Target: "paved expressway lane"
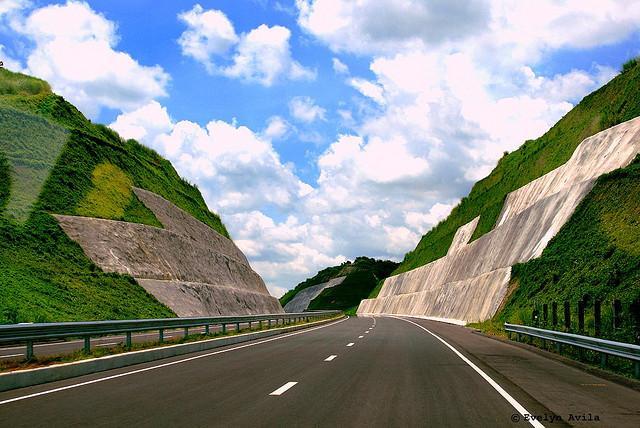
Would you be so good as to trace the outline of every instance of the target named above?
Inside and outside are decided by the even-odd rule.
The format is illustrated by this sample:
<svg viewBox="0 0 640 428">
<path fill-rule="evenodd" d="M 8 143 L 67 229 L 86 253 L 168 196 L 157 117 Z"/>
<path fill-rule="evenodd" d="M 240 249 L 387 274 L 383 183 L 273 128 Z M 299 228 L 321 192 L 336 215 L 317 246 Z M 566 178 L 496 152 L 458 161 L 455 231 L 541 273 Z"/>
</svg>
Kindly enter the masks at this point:
<svg viewBox="0 0 640 428">
<path fill-rule="evenodd" d="M 493 367 L 490 359 L 477 358 L 466 350 L 464 342 L 473 342 L 462 327 L 448 327 L 439 333 L 460 355 L 420 326 L 434 329 L 443 327 L 426 321 L 385 318 L 351 318 L 327 325 L 267 339 L 28 388 L 0 393 L 0 425 L 13 426 L 346 426 L 532 426 L 526 421 L 512 422 L 512 415 L 520 413 L 515 408 L 539 415 L 552 414 L 548 404 L 534 391 L 527 391 L 510 373 L 528 368 L 515 362 L 512 367 Z M 497 354 L 520 351 L 535 354 L 513 346 L 478 336 L 481 344 Z M 556 404 L 578 411 L 582 396 L 565 396 Z M 622 399 L 638 397 L 637 392 L 624 388 Z M 629 426 L 638 426 L 638 414 L 628 416 Z M 538 382 L 535 387 L 543 391 L 548 385 Z M 470 347 L 483 356 L 477 343 Z M 564 365 L 548 359 L 550 365 Z M 552 426 L 562 426 L 563 422 L 557 421 Z"/>
</svg>

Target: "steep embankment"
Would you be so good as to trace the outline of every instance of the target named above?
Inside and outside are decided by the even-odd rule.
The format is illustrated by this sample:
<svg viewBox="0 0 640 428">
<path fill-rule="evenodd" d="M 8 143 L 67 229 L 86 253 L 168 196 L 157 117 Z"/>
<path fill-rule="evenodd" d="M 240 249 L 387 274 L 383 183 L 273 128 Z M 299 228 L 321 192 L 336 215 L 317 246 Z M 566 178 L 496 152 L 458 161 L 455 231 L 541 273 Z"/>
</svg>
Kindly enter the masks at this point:
<svg viewBox="0 0 640 428">
<path fill-rule="evenodd" d="M 286 312 L 295 312 L 307 310 L 335 309 L 340 310 L 348 310 L 357 306 L 363 298 L 367 297 L 379 282 L 388 277 L 392 270 L 397 267 L 397 263 L 385 260 L 377 260 L 365 257 L 357 257 L 353 263 L 348 261 L 338 266 L 329 267 L 320 271 L 314 276 L 304 281 L 288 292 L 279 300 Z"/>
<path fill-rule="evenodd" d="M 455 207 L 447 218 L 424 235 L 414 250 L 406 254 L 403 261 L 393 274 L 405 272 L 433 261 L 446 255 L 457 229 L 479 216 L 479 222 L 471 238 L 472 242 L 493 228 L 501 211 L 507 194 L 538 178 L 565 163 L 571 156 L 580 142 L 591 135 L 640 115 L 640 104 L 636 101 L 640 93 L 640 68 L 633 63 L 626 67 L 626 71 L 601 88 L 586 97 L 540 138 L 526 142 L 517 150 L 504 156 L 493 171 L 485 178 L 476 183 L 467 197 L 463 198 L 459 205 Z"/>
<path fill-rule="evenodd" d="M 198 224 L 230 243 L 227 231 L 217 215 L 210 212 L 197 188 L 180 178 L 170 163 L 151 150 L 132 140 L 124 141 L 112 130 L 90 122 L 73 106 L 52 92 L 46 82 L 0 68 L 0 323 L 34 321 L 55 321 L 157 317 L 175 316 L 174 312 L 147 292 L 130 275 L 138 273 L 125 266 L 124 272 L 107 267 L 89 258 L 80 246 L 66 235 L 53 215 L 79 216 L 110 220 L 110 224 L 120 224 L 163 231 L 166 225 L 158 215 L 161 211 L 153 212 L 134 192 L 134 186 L 152 192 Z M 111 255 L 118 254 L 118 247 L 105 248 Z M 160 264 L 148 259 L 147 265 Z M 165 270 L 173 270 L 175 266 L 165 266 Z"/>
<path fill-rule="evenodd" d="M 599 251 L 587 258 L 577 259 L 570 252 L 571 245 L 566 237 L 557 248 L 557 239 L 542 259 L 564 257 L 572 263 L 540 265 L 534 260 L 542 255 L 549 242 L 569 220 L 580 202 L 589 206 L 602 197 L 600 187 L 605 179 L 591 192 L 599 176 L 630 164 L 640 150 L 640 119 L 633 119 L 583 140 L 576 149 L 572 137 L 592 128 L 595 122 L 599 126 L 640 112 L 636 99 L 640 91 L 638 73 L 640 67 L 630 67 L 606 86 L 587 97 L 541 139 L 527 143 L 517 152 L 502 159 L 492 174 L 474 186 L 474 190 L 447 219 L 425 236 L 414 253 L 408 254 L 403 265 L 397 271 L 406 271 L 387 279 L 376 299 L 365 300 L 360 306 L 358 313 L 400 313 L 447 319 L 462 322 L 486 320 L 494 315 L 503 301 L 511 279 L 511 294 L 501 316 L 514 316 L 518 308 L 531 304 L 531 299 L 547 286 L 552 294 L 560 292 L 558 286 L 538 282 L 547 279 L 540 269 L 552 272 L 552 283 L 571 286 L 575 275 L 589 282 L 578 289 L 591 288 L 590 295 L 605 295 L 615 293 L 628 297 L 637 293 L 633 286 L 637 263 L 621 245 L 630 246 L 625 236 L 634 234 L 638 224 L 630 219 L 637 213 L 638 198 L 629 185 L 620 180 L 609 183 L 612 188 L 605 215 L 594 224 L 617 239 L 601 239 Z M 517 176 L 524 176 L 555 161 L 551 155 L 561 153 L 568 148 L 574 151 L 567 162 L 503 196 L 496 216 L 493 208 L 486 206 L 450 237 L 444 250 L 437 248 L 443 242 L 433 242 L 433 248 L 426 249 L 424 245 L 460 218 L 461 208 L 475 201 L 476 208 L 481 206 L 482 198 L 499 194 L 509 187 L 505 177 L 518 184 Z M 583 239 L 600 239 L 597 230 L 589 230 L 575 218 L 562 230 L 576 242 L 579 234 Z M 483 217 L 495 220 L 495 227 L 488 232 L 483 229 Z M 597 254 L 609 254 L 605 258 L 618 253 L 613 263 L 605 261 Z M 632 196 L 623 201 L 615 196 L 629 191 Z M 426 264 L 421 262 L 442 252 L 442 256 Z M 560 294 L 573 295 L 579 291 L 566 289 Z M 532 147 L 537 150 L 528 157 L 523 157 Z M 511 163 L 519 157 L 525 159 L 526 163 Z M 419 267 L 408 270 L 412 263 L 419 263 Z M 555 135 L 557 140 L 544 141 Z M 489 184 L 499 176 L 499 181 Z M 606 207 L 598 202 L 601 210 Z"/>
<path fill-rule="evenodd" d="M 625 307 L 640 297 L 640 155 L 631 165 L 600 177 L 591 192 L 576 209 L 575 213 L 543 252 L 541 257 L 513 267 L 512 277 L 510 286 L 513 290 L 495 319 L 499 321 L 516 322 L 529 322 L 534 304 L 569 301 L 574 305 L 585 296 L 608 303 L 613 299 L 619 299 Z"/>
</svg>

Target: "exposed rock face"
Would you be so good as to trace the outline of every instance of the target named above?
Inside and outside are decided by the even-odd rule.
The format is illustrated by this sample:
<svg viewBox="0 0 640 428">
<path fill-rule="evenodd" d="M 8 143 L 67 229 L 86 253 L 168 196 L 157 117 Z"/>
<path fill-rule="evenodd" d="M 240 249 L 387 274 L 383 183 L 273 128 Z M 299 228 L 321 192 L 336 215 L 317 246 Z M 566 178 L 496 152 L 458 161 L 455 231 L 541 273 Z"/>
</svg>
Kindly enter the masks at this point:
<svg viewBox="0 0 640 428">
<path fill-rule="evenodd" d="M 567 163 L 509 194 L 495 228 L 475 241 L 468 243 L 478 222 L 477 218 L 458 229 L 447 255 L 426 265 L 389 278 L 385 282 L 377 299 L 363 300 L 358 309 L 359 314 L 387 313 L 429 317 L 463 323 L 486 320 L 494 315 L 504 297 L 509 280 L 511 266 L 540 256 L 545 247 L 572 215 L 577 206 L 592 188 L 597 177 L 618 168 L 628 165 L 640 151 L 640 117 L 601 132 L 583 141 Z"/>
<path fill-rule="evenodd" d="M 289 313 L 302 312 L 307 309 L 311 301 L 321 294 L 324 289 L 334 287 L 342 283 L 347 276 L 342 276 L 320 284 L 306 288 L 297 293 L 295 297 L 285 305 L 284 310 Z"/>
<path fill-rule="evenodd" d="M 233 242 L 158 195 L 136 188 L 135 192 L 139 199 L 154 213 L 165 229 L 139 224 L 92 218 L 57 215 L 58 221 L 65 232 L 81 246 L 86 254 L 105 271 L 132 275 L 149 292 L 180 316 L 228 315 L 262 313 L 280 313 L 282 309 L 277 299 L 270 296 L 261 277 L 252 270 L 246 258 Z"/>
</svg>

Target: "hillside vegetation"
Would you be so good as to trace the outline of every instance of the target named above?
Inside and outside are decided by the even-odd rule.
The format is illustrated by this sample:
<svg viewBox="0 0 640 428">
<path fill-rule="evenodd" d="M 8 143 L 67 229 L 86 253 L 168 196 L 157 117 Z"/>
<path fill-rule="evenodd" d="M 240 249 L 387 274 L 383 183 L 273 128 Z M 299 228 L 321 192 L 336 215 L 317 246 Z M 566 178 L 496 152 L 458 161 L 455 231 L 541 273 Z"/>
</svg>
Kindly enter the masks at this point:
<svg viewBox="0 0 640 428">
<path fill-rule="evenodd" d="M 351 310 L 358 306 L 361 300 L 368 297 L 377 284 L 385 278 L 397 267 L 397 263 L 386 260 L 380 260 L 364 257 L 358 257 L 353 262 L 347 261 L 340 265 L 326 268 L 320 271 L 314 276 L 302 282 L 279 299 L 283 307 L 294 298 L 297 293 L 306 288 L 326 282 L 337 277 L 346 276 L 345 280 L 337 286 L 325 289 L 314 299 L 309 303 L 308 310 L 319 310 L 323 309 L 330 310 Z"/>
<path fill-rule="evenodd" d="M 513 267 L 510 287 L 513 291 L 493 321 L 531 323 L 531 313 L 535 305 L 556 302 L 562 307 L 562 302 L 569 301 L 573 309 L 586 294 L 591 300 L 602 300 L 608 308 L 613 299 L 621 300 L 625 308 L 640 296 L 640 155 L 631 165 L 600 177 L 591 192 L 579 205 L 571 218 L 550 242 L 540 258 Z M 634 338 L 618 337 L 622 340 L 629 340 Z"/>
<path fill-rule="evenodd" d="M 402 263 L 393 273 L 396 274 L 410 270 L 428 263 L 445 255 L 458 228 L 480 215 L 480 220 L 472 239 L 476 239 L 492 229 L 501 210 L 507 194 L 565 163 L 582 140 L 602 130 L 640 115 L 640 105 L 637 101 L 640 90 L 640 68 L 635 60 L 626 64 L 622 73 L 606 85 L 586 97 L 540 138 L 527 141 L 517 150 L 502 157 L 494 170 L 485 178 L 476 183 L 469 194 L 455 207 L 447 218 L 424 235 L 414 250 L 406 254 Z"/>
<path fill-rule="evenodd" d="M 154 215 L 134 195 L 130 186 L 137 186 L 159 194 L 226 236 L 228 232 L 217 215 L 209 211 L 198 189 L 181 178 L 169 162 L 153 151 L 132 140 L 125 141 L 109 128 L 91 123 L 73 106 L 52 92 L 46 82 L 0 68 L 0 323 L 16 322 L 138 318 L 175 316 L 169 309 L 160 303 L 128 276 L 104 273 L 86 257 L 79 246 L 65 235 L 51 214 L 82 215 L 141 223 L 161 227 Z"/>
</svg>

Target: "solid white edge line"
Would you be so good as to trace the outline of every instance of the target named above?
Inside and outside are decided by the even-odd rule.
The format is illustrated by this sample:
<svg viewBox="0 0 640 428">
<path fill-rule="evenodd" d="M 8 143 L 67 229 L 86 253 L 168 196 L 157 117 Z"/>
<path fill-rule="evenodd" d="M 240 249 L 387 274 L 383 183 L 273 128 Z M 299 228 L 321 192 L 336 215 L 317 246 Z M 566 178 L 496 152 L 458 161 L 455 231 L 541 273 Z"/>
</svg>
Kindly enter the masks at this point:
<svg viewBox="0 0 640 428">
<path fill-rule="evenodd" d="M 472 368 L 484 379 L 510 404 L 525 418 L 525 415 L 532 415 L 527 410 L 508 393 L 496 382 L 477 366 L 455 348 L 443 339 L 423 326 L 405 318 L 390 316 L 392 318 L 398 319 L 412 324 L 422 329 L 440 341 L 452 351 L 468 365 Z M 528 422 L 533 426 L 537 428 L 545 428 L 542 424 L 536 420 L 529 419 Z"/>
<path fill-rule="evenodd" d="M 323 361 L 331 361 L 337 357 L 337 355 L 331 355 L 328 357 Z"/>
<path fill-rule="evenodd" d="M 0 356 L 0 358 L 8 358 L 20 356 L 22 356 L 25 354 L 10 354 L 12 355 L 8 355 Z"/>
<path fill-rule="evenodd" d="M 351 347 L 355 345 L 353 344 L 355 343 L 351 342 L 346 345 L 347 347 Z"/>
<path fill-rule="evenodd" d="M 281 340 L 293 336 L 332 326 L 348 320 L 348 315 L 346 318 L 327 324 L 290 333 L 283 334 L 278 336 L 256 342 L 252 342 L 234 347 L 183 359 L 135 370 L 80 383 L 52 389 L 0 401 L 0 405 L 23 400 L 79 387 L 101 382 L 131 375 L 145 372 L 191 361 L 237 350 L 277 340 Z"/>
<path fill-rule="evenodd" d="M 288 390 L 297 384 L 299 382 L 287 382 L 282 386 L 269 394 L 271 396 L 277 396 L 281 395 Z"/>
</svg>

